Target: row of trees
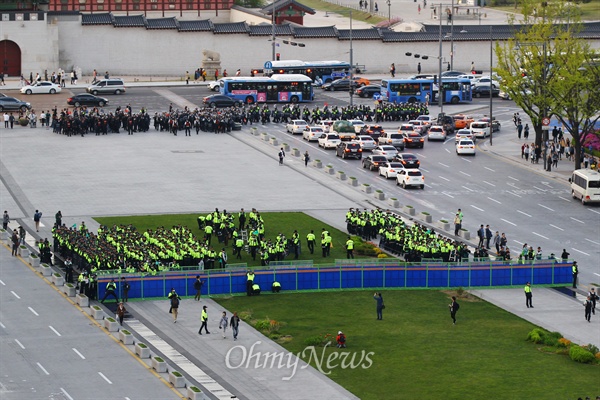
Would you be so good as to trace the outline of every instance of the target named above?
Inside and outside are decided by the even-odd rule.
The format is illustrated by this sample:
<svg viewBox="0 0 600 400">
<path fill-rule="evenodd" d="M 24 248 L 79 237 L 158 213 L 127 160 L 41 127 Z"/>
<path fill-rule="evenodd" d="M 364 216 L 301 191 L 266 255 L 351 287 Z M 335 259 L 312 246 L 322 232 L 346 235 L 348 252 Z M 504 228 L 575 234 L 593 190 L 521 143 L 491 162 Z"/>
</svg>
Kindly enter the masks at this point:
<svg viewBox="0 0 600 400">
<path fill-rule="evenodd" d="M 543 3 L 533 0 L 522 0 L 521 5 L 522 20 L 513 19 L 510 23 L 515 30 L 514 38 L 496 45 L 497 66 L 494 70 L 501 77 L 503 88 L 531 119 L 535 133 L 535 143 L 541 146 L 548 133 L 542 130 L 542 121 L 544 117 L 557 118 L 573 138 L 576 158 L 575 168 L 579 170 L 582 151 L 582 145 L 587 135 L 593 134 L 593 127 L 600 118 L 600 51 L 592 48 L 587 40 L 581 35 L 582 24 L 577 14 L 572 11 L 573 3 L 561 1 Z"/>
</svg>

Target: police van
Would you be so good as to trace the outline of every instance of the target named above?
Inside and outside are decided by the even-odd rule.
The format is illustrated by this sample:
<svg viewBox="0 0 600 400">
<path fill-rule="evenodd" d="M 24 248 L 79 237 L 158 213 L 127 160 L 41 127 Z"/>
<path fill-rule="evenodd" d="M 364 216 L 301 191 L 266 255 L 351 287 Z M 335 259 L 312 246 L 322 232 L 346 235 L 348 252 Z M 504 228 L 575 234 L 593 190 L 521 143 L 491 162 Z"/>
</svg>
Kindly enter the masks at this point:
<svg viewBox="0 0 600 400">
<path fill-rule="evenodd" d="M 593 202 L 600 202 L 600 173 L 590 169 L 580 169 L 574 171 L 569 181 L 571 184 L 572 197 L 575 199 L 581 199 L 582 204 L 585 204 Z"/>
</svg>

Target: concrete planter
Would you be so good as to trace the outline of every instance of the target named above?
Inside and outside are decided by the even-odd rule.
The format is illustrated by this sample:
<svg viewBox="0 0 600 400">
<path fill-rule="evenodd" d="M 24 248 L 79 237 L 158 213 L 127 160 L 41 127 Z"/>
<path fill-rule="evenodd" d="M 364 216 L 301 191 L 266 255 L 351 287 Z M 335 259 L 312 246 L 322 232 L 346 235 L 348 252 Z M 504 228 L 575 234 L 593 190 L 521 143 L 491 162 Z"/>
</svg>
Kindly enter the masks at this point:
<svg viewBox="0 0 600 400">
<path fill-rule="evenodd" d="M 8 241 L 9 238 L 8 231 L 4 229 L 0 228 L 0 240 L 3 241 Z"/>
<path fill-rule="evenodd" d="M 399 208 L 400 204 L 398 199 L 396 198 L 388 198 L 388 203 L 391 207 L 398 208 Z"/>
<path fill-rule="evenodd" d="M 18 249 L 18 251 L 19 255 L 23 258 L 27 258 L 28 257 L 30 253 L 28 248 L 24 245 L 20 245 Z"/>
<path fill-rule="evenodd" d="M 258 135 L 258 129 L 256 127 L 252 127 L 250 130 L 252 135 L 254 135 L 254 136 Z"/>
<path fill-rule="evenodd" d="M 169 382 L 176 388 L 181 388 L 185 387 L 185 378 L 177 371 L 170 371 L 169 374 Z"/>
<path fill-rule="evenodd" d="M 40 265 L 39 269 L 43 277 L 44 276 L 51 276 L 52 274 L 52 269 L 49 265 L 44 263 Z"/>
<path fill-rule="evenodd" d="M 66 283 L 63 287 L 63 291 L 67 297 L 75 297 L 76 293 L 76 289 L 74 285 L 70 283 Z"/>
<path fill-rule="evenodd" d="M 270 144 L 275 145 L 273 146 L 277 146 L 279 142 L 278 141 L 276 137 L 271 137 L 269 140 Z"/>
<path fill-rule="evenodd" d="M 326 165 L 324 169 L 324 170 L 326 173 L 331 175 L 334 174 L 335 171 L 332 165 Z"/>
<path fill-rule="evenodd" d="M 134 341 L 133 340 L 133 335 L 128 331 L 123 329 L 119 331 L 118 335 L 121 342 L 126 345 L 133 345 Z"/>
<path fill-rule="evenodd" d="M 104 319 L 104 328 L 108 330 L 110 332 L 117 332 L 119 329 L 119 324 L 114 318 L 110 317 Z"/>
<path fill-rule="evenodd" d="M 58 273 L 54 273 L 53 275 L 52 273 L 52 282 L 53 282 L 55 286 L 63 286 L 65 282 L 64 277 Z"/>
<path fill-rule="evenodd" d="M 200 389 L 195 386 L 190 386 L 189 388 L 188 386 L 186 393 L 187 399 L 192 400 L 205 400 L 206 398 Z"/>
<path fill-rule="evenodd" d="M 260 134 L 262 140 L 264 141 L 268 141 L 269 139 L 268 133 L 264 132 Z"/>
<path fill-rule="evenodd" d="M 153 357 L 151 360 L 151 365 L 153 369 L 160 373 L 166 373 L 167 371 L 167 365 L 166 363 L 162 358 L 158 357 Z"/>
<path fill-rule="evenodd" d="M 338 171 L 337 176 L 338 179 L 343 181 L 347 179 L 345 172 L 342 171 Z"/>
<path fill-rule="evenodd" d="M 290 148 L 289 144 L 285 143 L 283 143 L 282 146 L 285 152 L 290 152 Z"/>
<path fill-rule="evenodd" d="M 374 193 L 374 198 L 376 198 L 378 200 L 384 200 L 385 198 L 385 193 L 381 190 L 376 190 Z"/>
<path fill-rule="evenodd" d="M 76 303 L 81 307 L 89 307 L 89 298 L 84 294 L 76 294 Z"/>
<path fill-rule="evenodd" d="M 409 215 L 414 216 L 416 214 L 416 210 L 412 206 L 408 205 L 405 205 L 403 208 L 403 212 Z"/>
<path fill-rule="evenodd" d="M 136 343 L 135 346 L 135 354 L 140 358 L 145 359 L 150 358 L 150 349 L 143 343 Z"/>
<path fill-rule="evenodd" d="M 358 179 L 355 177 L 349 177 L 348 182 L 348 184 L 352 186 L 357 187 L 359 182 L 358 183 Z"/>
<path fill-rule="evenodd" d="M 447 231 L 450 229 L 450 225 L 449 221 L 445 220 L 439 220 L 437 223 L 438 227 L 443 230 Z"/>
<path fill-rule="evenodd" d="M 313 162 L 313 166 L 317 168 L 322 168 L 322 164 L 321 160 L 314 160 Z"/>
<path fill-rule="evenodd" d="M 461 228 L 459 233 L 461 237 L 462 237 L 466 240 L 470 240 L 471 239 L 471 235 L 469 231 L 467 229 Z"/>
<path fill-rule="evenodd" d="M 101 307 L 99 306 L 93 305 L 95 306 L 91 306 L 89 311 L 91 316 L 96 320 L 101 320 L 105 318 L 105 313 Z"/>
<path fill-rule="evenodd" d="M 299 149 L 295 148 L 293 148 L 291 152 L 292 156 L 297 157 L 301 156 L 300 155 L 300 153 Z"/>
<path fill-rule="evenodd" d="M 419 218 L 425 222 L 430 223 L 432 222 L 432 215 L 428 213 L 424 212 L 422 212 L 419 214 Z"/>
<path fill-rule="evenodd" d="M 373 192 L 373 188 L 368 184 L 364 184 L 361 186 L 361 190 L 366 193 L 369 194 Z"/>
<path fill-rule="evenodd" d="M 32 267 L 36 268 L 40 266 L 40 257 L 35 254 L 30 254 L 29 257 L 29 263 Z"/>
</svg>

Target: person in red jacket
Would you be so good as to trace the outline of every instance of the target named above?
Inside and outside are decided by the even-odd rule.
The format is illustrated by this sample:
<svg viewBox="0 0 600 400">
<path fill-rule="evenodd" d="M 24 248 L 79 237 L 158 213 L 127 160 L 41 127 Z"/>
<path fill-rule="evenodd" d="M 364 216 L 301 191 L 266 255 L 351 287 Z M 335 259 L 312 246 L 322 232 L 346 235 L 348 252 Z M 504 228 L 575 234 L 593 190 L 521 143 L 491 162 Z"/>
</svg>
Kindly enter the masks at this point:
<svg viewBox="0 0 600 400">
<path fill-rule="evenodd" d="M 343 332 L 341 331 L 339 331 L 337 337 L 336 336 L 337 346 L 339 348 L 346 348 L 346 338 Z"/>
</svg>

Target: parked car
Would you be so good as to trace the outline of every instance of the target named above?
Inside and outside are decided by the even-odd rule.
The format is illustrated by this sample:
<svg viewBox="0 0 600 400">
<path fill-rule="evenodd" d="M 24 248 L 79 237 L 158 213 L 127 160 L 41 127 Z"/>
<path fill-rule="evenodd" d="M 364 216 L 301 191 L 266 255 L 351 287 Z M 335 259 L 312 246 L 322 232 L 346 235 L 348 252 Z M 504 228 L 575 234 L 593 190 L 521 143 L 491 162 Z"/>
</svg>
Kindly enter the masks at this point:
<svg viewBox="0 0 600 400">
<path fill-rule="evenodd" d="M 423 190 L 425 186 L 424 183 L 425 179 L 422 173 L 419 169 L 403 169 L 398 172 L 396 178 L 396 184 L 401 187 L 405 189 L 408 187 L 418 187 Z"/>
<path fill-rule="evenodd" d="M 461 139 L 460 141 L 456 143 L 456 154 L 459 155 L 475 155 L 475 145 L 473 141 L 468 139 Z"/>
<path fill-rule="evenodd" d="M 403 137 L 404 147 L 407 148 L 411 147 L 416 148 L 423 148 L 424 146 L 424 138 L 416 132 L 406 132 L 402 134 Z"/>
<path fill-rule="evenodd" d="M 381 92 L 381 86 L 379 85 L 366 85 L 368 86 L 363 86 L 356 89 L 355 92 L 356 95 L 362 98 L 371 98 L 376 94 L 380 94 Z"/>
<path fill-rule="evenodd" d="M 334 133 L 326 133 L 328 134 L 323 134 L 318 140 L 318 145 L 319 147 L 323 147 L 325 149 L 335 149 L 338 144 L 342 142 L 341 141 L 340 136 Z"/>
<path fill-rule="evenodd" d="M 508 92 L 504 90 L 500 90 L 499 95 L 500 98 L 504 100 L 512 100 L 512 98 Z M 531 95 L 532 93 L 533 92 L 529 89 L 524 89 L 523 92 L 526 95 Z"/>
<path fill-rule="evenodd" d="M 379 176 L 383 176 L 387 179 L 394 178 L 396 178 L 398 171 L 403 169 L 404 168 L 402 163 L 396 162 L 387 162 L 385 163 L 379 167 Z"/>
<path fill-rule="evenodd" d="M 361 147 L 363 151 L 370 151 L 377 147 L 377 143 L 371 136 L 367 135 L 361 135 L 357 136 L 356 141 Z"/>
<path fill-rule="evenodd" d="M 319 138 L 325 133 L 322 127 L 318 126 L 307 126 L 303 132 L 302 135 L 303 135 L 303 139 L 309 141 L 309 142 L 314 141 L 318 141 Z"/>
<path fill-rule="evenodd" d="M 124 81 L 120 78 L 110 78 L 108 79 L 102 79 L 95 82 L 90 85 L 86 90 L 89 93 L 96 95 L 100 93 L 113 94 L 119 95 L 126 92 Z"/>
<path fill-rule="evenodd" d="M 420 166 L 420 162 L 418 158 L 415 154 L 411 153 L 398 153 L 394 159 L 393 161 L 395 161 L 400 162 L 403 166 L 405 168 L 414 168 L 418 169 Z"/>
<path fill-rule="evenodd" d="M 388 161 L 392 160 L 398 153 L 398 151 L 395 146 L 389 145 L 381 145 L 372 150 L 373 155 L 380 155 L 385 156 Z"/>
<path fill-rule="evenodd" d="M 292 120 L 286 124 L 286 131 L 289 133 L 296 134 L 303 133 L 305 129 L 309 128 L 309 124 L 304 120 L 300 119 L 298 120 Z"/>
<path fill-rule="evenodd" d="M 443 126 L 438 125 L 434 125 L 432 126 L 431 126 L 427 134 L 427 139 L 428 141 L 437 140 L 445 141 L 447 136 L 447 134 Z"/>
<path fill-rule="evenodd" d="M 477 86 L 473 87 L 472 92 L 473 97 L 479 98 L 481 97 L 485 97 L 489 98 L 490 96 L 490 86 L 488 85 L 479 85 L 481 86 Z M 497 88 L 495 87 L 491 89 L 492 91 L 492 96 L 494 97 L 498 97 L 500 92 L 501 91 Z"/>
<path fill-rule="evenodd" d="M 462 139 L 466 139 L 473 140 L 473 142 L 476 142 L 476 138 L 472 131 L 470 129 L 466 128 L 465 129 L 461 129 L 456 132 L 455 138 L 455 142 L 459 142 Z"/>
<path fill-rule="evenodd" d="M 368 169 L 372 171 L 377 170 L 378 170 L 379 166 L 382 165 L 388 161 L 386 157 L 381 155 L 370 155 L 362 159 L 362 165 L 364 169 Z"/>
<path fill-rule="evenodd" d="M 359 143 L 353 141 L 350 142 L 340 142 L 336 147 L 336 156 L 340 157 L 343 159 L 351 158 L 362 159 L 362 153 L 363 151 Z"/>
<path fill-rule="evenodd" d="M 101 97 L 90 94 L 85 93 L 81 93 L 71 97 L 67 99 L 67 103 L 77 107 L 85 105 L 90 106 L 98 106 L 102 107 L 108 104 L 110 102 L 105 98 Z"/>
<path fill-rule="evenodd" d="M 0 97 L 0 111 L 15 111 L 19 110 L 22 111 L 26 111 L 27 109 L 31 109 L 31 104 L 12 97 Z"/>
<path fill-rule="evenodd" d="M 26 95 L 35 94 L 53 94 L 61 92 L 62 89 L 61 86 L 51 82 L 45 81 L 41 81 L 43 82 L 38 82 L 31 85 L 27 85 L 21 88 L 20 91 L 23 94 L 28 94 Z"/>
<path fill-rule="evenodd" d="M 341 90 L 350 91 L 350 88 L 354 89 L 358 87 L 358 85 L 356 82 L 352 82 L 348 79 L 343 78 L 345 79 L 339 79 L 328 83 L 324 83 L 321 87 L 323 90 L 330 91 L 339 91 Z"/>
<path fill-rule="evenodd" d="M 224 95 L 218 94 L 214 94 L 216 95 L 211 95 L 203 98 L 203 103 L 208 106 L 213 107 L 225 107 L 242 106 L 243 102 L 234 98 Z"/>
</svg>

